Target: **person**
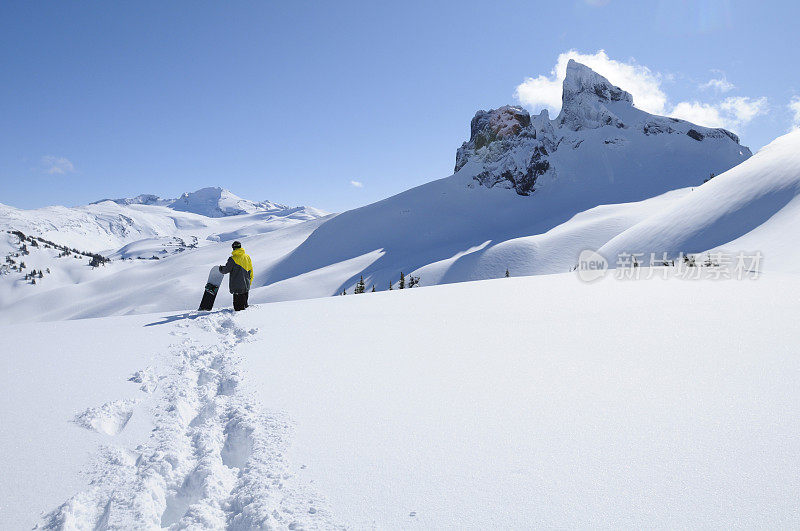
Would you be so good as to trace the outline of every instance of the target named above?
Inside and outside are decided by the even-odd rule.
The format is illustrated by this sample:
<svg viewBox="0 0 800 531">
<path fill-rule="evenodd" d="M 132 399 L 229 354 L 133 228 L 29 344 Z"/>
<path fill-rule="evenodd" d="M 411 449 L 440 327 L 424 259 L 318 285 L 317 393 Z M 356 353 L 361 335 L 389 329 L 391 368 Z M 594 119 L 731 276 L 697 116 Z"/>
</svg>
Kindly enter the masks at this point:
<svg viewBox="0 0 800 531">
<path fill-rule="evenodd" d="M 234 241 L 232 245 L 233 250 L 225 266 L 219 266 L 219 271 L 223 274 L 230 274 L 229 281 L 229 289 L 233 296 L 233 302 L 234 310 L 239 311 L 248 308 L 248 296 L 250 287 L 254 277 L 252 263 L 250 256 L 246 254 L 239 241 Z"/>
</svg>

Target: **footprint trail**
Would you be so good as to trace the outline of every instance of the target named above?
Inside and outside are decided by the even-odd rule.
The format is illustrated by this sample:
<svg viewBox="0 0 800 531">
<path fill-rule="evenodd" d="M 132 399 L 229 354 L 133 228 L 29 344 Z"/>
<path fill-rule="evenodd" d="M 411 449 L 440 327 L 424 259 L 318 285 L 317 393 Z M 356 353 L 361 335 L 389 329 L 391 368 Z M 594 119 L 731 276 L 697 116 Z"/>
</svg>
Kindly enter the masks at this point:
<svg viewBox="0 0 800 531">
<path fill-rule="evenodd" d="M 149 368 L 131 377 L 131 381 L 142 384 L 142 391 L 156 396 L 152 410 L 154 426 L 149 439 L 132 449 L 104 445 L 94 457 L 89 488 L 75 495 L 45 516 L 37 529 L 273 529 L 338 528 L 324 501 L 297 480 L 285 457 L 293 432 L 292 422 L 284 415 L 265 412 L 254 398 L 243 391 L 236 347 L 256 335 L 258 330 L 241 328 L 232 312 L 220 312 L 195 319 L 176 336 L 184 338 L 167 353 L 169 370 L 157 375 Z M 85 411 L 73 420 L 88 428 L 111 435 L 118 433 L 128 421 L 132 407 L 131 401 L 116 401 Z M 193 326 L 213 339 L 204 343 L 191 339 Z"/>
</svg>

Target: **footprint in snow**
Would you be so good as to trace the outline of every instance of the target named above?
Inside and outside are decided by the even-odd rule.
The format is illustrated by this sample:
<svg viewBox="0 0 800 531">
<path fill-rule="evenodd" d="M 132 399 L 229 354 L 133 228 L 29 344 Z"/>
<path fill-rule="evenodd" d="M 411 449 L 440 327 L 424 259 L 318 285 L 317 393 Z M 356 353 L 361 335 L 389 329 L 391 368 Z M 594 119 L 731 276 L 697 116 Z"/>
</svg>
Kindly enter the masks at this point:
<svg viewBox="0 0 800 531">
<path fill-rule="evenodd" d="M 106 403 L 98 407 L 89 408 L 76 416 L 72 421 L 80 426 L 87 429 L 108 435 L 116 435 L 124 429 L 133 414 L 133 409 L 138 401 L 129 399 L 127 400 L 118 400 Z"/>
<path fill-rule="evenodd" d="M 140 390 L 146 393 L 151 393 L 156 390 L 158 383 L 158 379 L 153 368 L 149 366 L 142 370 L 138 370 L 129 377 L 128 381 L 140 384 Z"/>
</svg>

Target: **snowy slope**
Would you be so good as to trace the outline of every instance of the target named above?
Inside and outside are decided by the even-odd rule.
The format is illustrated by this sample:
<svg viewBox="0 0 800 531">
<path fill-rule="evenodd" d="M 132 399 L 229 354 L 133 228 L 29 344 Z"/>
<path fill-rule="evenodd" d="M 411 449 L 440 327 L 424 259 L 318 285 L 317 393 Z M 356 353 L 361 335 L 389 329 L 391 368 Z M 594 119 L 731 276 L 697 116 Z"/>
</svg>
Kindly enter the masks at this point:
<svg viewBox="0 0 800 531">
<path fill-rule="evenodd" d="M 204 246 L 158 260 L 115 261 L 95 270 L 88 268 L 86 260 L 59 261 L 56 266 L 49 265 L 55 271 L 66 265 L 71 266 L 71 276 L 58 275 L 46 276 L 35 286 L 26 285 L 13 276 L 0 277 L 0 282 L 10 287 L 0 299 L 0 323 L 34 320 L 57 320 L 196 308 L 208 271 L 213 265 L 223 263 L 230 252 L 229 240 L 216 244 L 208 241 Z M 508 268 L 513 276 L 563 272 L 571 269 L 580 250 L 597 248 L 624 230 L 689 193 L 689 189 L 673 191 L 641 202 L 599 206 L 578 214 L 549 230 L 494 243 L 475 239 L 475 247 L 462 250 L 463 240 L 456 240 L 452 245 L 453 258 L 424 264 L 415 270 L 424 285 L 501 277 Z M 306 240 L 332 218 L 322 218 L 261 235 L 239 238 L 254 261 L 255 278 L 250 298 L 254 302 L 269 302 L 327 296 L 341 292 L 344 285 L 349 293 L 362 272 L 381 260 L 382 250 L 370 252 L 277 282 L 271 282 L 269 277 L 282 267 L 283 261 L 302 246 Z M 470 190 L 465 187 L 461 192 L 465 196 L 477 193 L 504 200 L 507 190 Z M 38 250 L 27 258 L 29 268 L 49 267 L 47 261 L 38 258 Z M 217 304 L 230 304 L 230 296 L 224 287 Z M 480 236 L 480 226 L 464 224 L 462 231 L 474 230 Z M 375 289 L 384 290 L 389 287 L 385 285 L 377 284 Z M 369 289 L 374 280 L 366 275 Z M 330 247 L 341 245 L 331 240 Z"/>
<path fill-rule="evenodd" d="M 680 253 L 696 253 L 722 248 L 732 251 L 760 251 L 764 256 L 765 267 L 773 271 L 800 271 L 800 250 L 795 239 L 800 225 L 800 131 L 795 131 L 777 139 L 761 150 L 749 160 L 709 181 L 662 210 L 658 211 L 620 234 L 603 246 L 599 251 L 613 263 L 620 252 L 668 253 L 674 257 Z"/>
<path fill-rule="evenodd" d="M 183 312 L 1 327 L 0 386 L 14 400 L 0 400 L 0 528 L 29 528 L 35 523 L 92 528 L 140 525 L 318 527 L 439 529 L 444 528 L 619 527 L 652 528 L 745 527 L 794 528 L 800 525 L 796 471 L 800 463 L 800 366 L 796 355 L 799 279 L 776 275 L 746 282 L 616 281 L 583 284 L 572 274 L 494 280 L 411 290 L 264 305 L 235 316 L 225 311 L 198 317 Z M 629 310 L 638 301 L 658 301 L 658 306 Z"/>
<path fill-rule="evenodd" d="M 157 260 L 115 260 L 94 270 L 87 265 L 88 260 L 59 260 L 48 265 L 55 273 L 44 277 L 35 285 L 24 284 L 19 274 L 0 275 L 0 285 L 4 286 L 0 302 L 0 323 L 17 322 L 32 320 L 58 320 L 170 310 L 193 309 L 198 307 L 209 271 L 212 266 L 224 264 L 230 254 L 230 241 L 211 243 Z M 276 261 L 298 246 L 326 217 L 302 223 L 297 223 L 282 229 L 242 239 L 246 250 L 254 256 L 257 280 L 262 268 L 269 268 Z M 39 250 L 26 257 L 28 268 L 41 268 L 48 258 L 40 255 L 49 251 Z M 230 303 L 226 285 L 220 292 L 218 305 Z"/>
</svg>

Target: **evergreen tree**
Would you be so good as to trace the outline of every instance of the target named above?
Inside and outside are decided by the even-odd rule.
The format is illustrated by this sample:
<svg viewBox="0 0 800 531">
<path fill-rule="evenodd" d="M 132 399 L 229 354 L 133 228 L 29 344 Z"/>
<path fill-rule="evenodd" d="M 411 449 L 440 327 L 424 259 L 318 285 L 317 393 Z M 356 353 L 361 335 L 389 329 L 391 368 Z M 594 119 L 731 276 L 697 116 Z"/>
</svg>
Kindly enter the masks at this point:
<svg viewBox="0 0 800 531">
<path fill-rule="evenodd" d="M 405 277 L 402 271 L 401 272 L 400 274 L 399 289 L 405 289 Z"/>
<path fill-rule="evenodd" d="M 387 289 L 392 290 L 393 290 L 393 286 L 391 280 L 389 282 L 389 288 Z"/>
<path fill-rule="evenodd" d="M 509 278 L 510 276 L 510 271 L 509 273 L 508 267 L 505 272 L 505 278 Z"/>
<path fill-rule="evenodd" d="M 376 292 L 375 286 L 373 283 L 371 291 L 372 293 Z"/>
<path fill-rule="evenodd" d="M 361 294 L 365 293 L 365 284 L 363 279 L 363 275 L 361 275 L 360 279 L 355 288 L 355 294 Z"/>
</svg>

